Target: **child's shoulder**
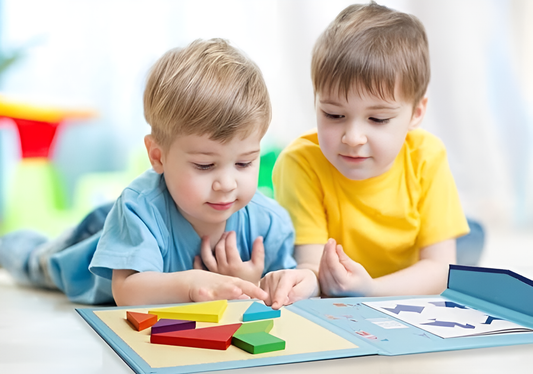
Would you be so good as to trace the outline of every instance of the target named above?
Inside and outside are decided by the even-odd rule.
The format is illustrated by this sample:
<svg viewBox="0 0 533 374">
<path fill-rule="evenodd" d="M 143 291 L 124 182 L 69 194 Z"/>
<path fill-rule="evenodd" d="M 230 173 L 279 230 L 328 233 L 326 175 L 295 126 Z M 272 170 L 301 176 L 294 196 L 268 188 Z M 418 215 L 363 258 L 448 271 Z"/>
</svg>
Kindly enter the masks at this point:
<svg viewBox="0 0 533 374">
<path fill-rule="evenodd" d="M 320 165 L 327 162 L 320 148 L 316 128 L 303 134 L 291 142 L 281 153 L 279 157 L 278 163 L 285 163 L 287 158 L 297 161 L 300 165 L 303 160 L 306 160 L 303 162 L 311 165 Z"/>
<path fill-rule="evenodd" d="M 421 158 L 442 157 L 446 155 L 446 149 L 444 143 L 435 135 L 423 129 L 416 129 L 408 132 L 405 143 L 407 148 L 411 154 L 417 155 Z"/>
<path fill-rule="evenodd" d="M 284 222 L 291 222 L 290 217 L 286 210 L 275 200 L 264 195 L 261 192 L 257 191 L 251 200 L 246 207 L 246 210 L 250 216 L 261 216 L 273 220 Z"/>
<path fill-rule="evenodd" d="M 289 153 L 299 151 L 307 151 L 320 150 L 319 145 L 318 138 L 317 129 L 315 128 L 304 133 L 294 140 L 286 147 L 284 151 Z"/>
<path fill-rule="evenodd" d="M 133 180 L 124 190 L 123 195 L 135 197 L 136 199 L 140 196 L 146 197 L 148 199 L 160 195 L 166 188 L 163 176 L 157 173 L 151 168 L 146 171 Z"/>
</svg>

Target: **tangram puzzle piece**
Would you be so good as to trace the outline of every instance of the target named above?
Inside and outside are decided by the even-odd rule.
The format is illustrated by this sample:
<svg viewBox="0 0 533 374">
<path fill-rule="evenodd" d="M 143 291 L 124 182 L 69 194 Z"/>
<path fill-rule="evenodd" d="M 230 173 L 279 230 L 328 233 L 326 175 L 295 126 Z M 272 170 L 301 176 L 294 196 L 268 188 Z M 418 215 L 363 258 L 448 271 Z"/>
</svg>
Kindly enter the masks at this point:
<svg viewBox="0 0 533 374">
<path fill-rule="evenodd" d="M 272 320 L 260 320 L 262 321 L 258 321 L 246 323 L 242 324 L 235 334 L 235 335 L 255 333 L 260 332 L 264 332 L 269 333 L 272 329 L 274 325 L 274 321 Z"/>
<path fill-rule="evenodd" d="M 266 332 L 254 332 L 256 333 L 242 334 L 234 335 L 232 339 L 232 344 L 250 353 L 255 354 L 270 352 L 281 350 L 285 350 L 285 341 L 274 336 Z"/>
<path fill-rule="evenodd" d="M 189 304 L 189 305 L 171 307 L 155 309 L 149 311 L 149 313 L 157 315 L 159 318 L 176 319 L 187 320 L 201 322 L 219 322 L 228 305 L 227 300 L 219 300 L 210 302 Z"/>
<path fill-rule="evenodd" d="M 195 321 L 182 320 L 168 319 L 160 319 L 156 324 L 152 326 L 151 330 L 151 334 L 155 334 L 174 331 L 178 331 L 191 329 L 195 329 L 196 325 Z"/>
<path fill-rule="evenodd" d="M 280 317 L 282 311 L 278 310 L 275 310 L 261 303 L 257 302 L 253 302 L 243 315 L 243 322 L 259 320 L 274 318 Z"/>
<path fill-rule="evenodd" d="M 134 326 L 137 331 L 141 331 L 156 324 L 158 319 L 156 315 L 136 312 L 127 311 L 127 320 Z"/>
<path fill-rule="evenodd" d="M 231 344 L 233 334 L 238 330 L 242 323 L 238 323 L 236 324 L 224 325 L 191 330 L 186 330 L 170 332 L 158 334 L 151 334 L 150 343 L 202 348 L 224 350 L 226 350 Z"/>
</svg>

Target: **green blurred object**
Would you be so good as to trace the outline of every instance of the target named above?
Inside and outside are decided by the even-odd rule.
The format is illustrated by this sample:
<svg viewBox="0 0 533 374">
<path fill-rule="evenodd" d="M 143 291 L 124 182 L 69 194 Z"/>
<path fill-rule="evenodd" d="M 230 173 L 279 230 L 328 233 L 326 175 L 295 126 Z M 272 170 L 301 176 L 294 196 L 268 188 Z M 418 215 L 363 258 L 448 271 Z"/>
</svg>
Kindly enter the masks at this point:
<svg viewBox="0 0 533 374">
<path fill-rule="evenodd" d="M 275 163 L 278 157 L 281 152 L 281 149 L 277 147 L 270 147 L 270 149 L 260 156 L 260 169 L 258 181 L 258 190 L 266 196 L 274 199 L 274 193 L 272 179 L 272 174 Z"/>
<path fill-rule="evenodd" d="M 17 167 L 12 181 L 7 192 L 7 196 L 5 221 L 2 228 L 2 233 L 6 233 L 17 229 L 30 228 L 52 235 L 56 235 L 63 231 L 75 217 L 66 208 L 65 194 L 62 188 L 63 184 L 54 166 L 45 158 L 32 158 L 20 163 Z"/>
</svg>

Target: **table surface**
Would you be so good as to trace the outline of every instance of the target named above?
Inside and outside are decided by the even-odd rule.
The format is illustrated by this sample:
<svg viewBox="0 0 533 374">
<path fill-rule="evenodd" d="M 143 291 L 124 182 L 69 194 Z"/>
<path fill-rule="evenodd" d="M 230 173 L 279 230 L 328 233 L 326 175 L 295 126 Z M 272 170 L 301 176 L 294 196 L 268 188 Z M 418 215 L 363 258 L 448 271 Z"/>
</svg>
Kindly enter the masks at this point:
<svg viewBox="0 0 533 374">
<path fill-rule="evenodd" d="M 96 373 L 131 374 L 132 370 L 120 358 L 74 310 L 78 305 L 70 303 L 61 293 L 27 288 L 15 285 L 4 269 L 0 269 L 0 298 L 1 302 L 0 335 L 0 373 L 38 373 L 42 374 L 75 373 Z M 448 373 L 531 373 L 533 361 L 533 344 L 524 345 L 388 357 L 384 356 L 371 356 L 310 362 L 275 366 L 276 373 L 322 373 L 332 369 L 336 374 L 345 373 Z M 230 370 L 233 373 L 272 373 L 274 366 Z"/>
</svg>

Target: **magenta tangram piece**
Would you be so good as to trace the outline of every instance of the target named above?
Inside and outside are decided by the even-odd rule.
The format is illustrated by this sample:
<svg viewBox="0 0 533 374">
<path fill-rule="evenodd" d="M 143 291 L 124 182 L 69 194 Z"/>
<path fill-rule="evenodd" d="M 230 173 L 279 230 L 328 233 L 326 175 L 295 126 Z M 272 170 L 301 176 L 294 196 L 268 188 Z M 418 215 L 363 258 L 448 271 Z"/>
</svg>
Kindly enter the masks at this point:
<svg viewBox="0 0 533 374">
<path fill-rule="evenodd" d="M 161 318 L 157 323 L 152 326 L 151 333 L 154 334 L 191 329 L 195 329 L 196 325 L 195 321 L 182 320 L 170 319 L 165 319 Z"/>
</svg>

